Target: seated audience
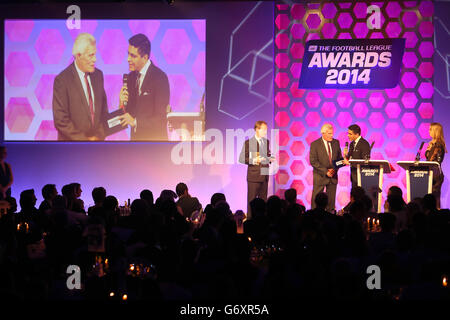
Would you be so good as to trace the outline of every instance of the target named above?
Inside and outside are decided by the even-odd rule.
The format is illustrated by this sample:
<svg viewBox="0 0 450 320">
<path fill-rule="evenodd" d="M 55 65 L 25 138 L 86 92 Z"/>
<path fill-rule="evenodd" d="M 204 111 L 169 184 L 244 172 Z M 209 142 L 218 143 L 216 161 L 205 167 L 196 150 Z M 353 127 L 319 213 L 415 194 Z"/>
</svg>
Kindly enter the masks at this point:
<svg viewBox="0 0 450 320">
<path fill-rule="evenodd" d="M 297 202 L 297 191 L 291 188 L 285 191 L 283 200 L 276 195 L 269 196 L 267 202 L 257 197 L 251 201 L 252 218 L 246 221 L 240 208 L 233 213 L 223 193 L 214 193 L 199 219 L 186 219 L 201 206 L 197 199 L 190 196 L 186 183 L 176 185 L 176 193 L 165 188 L 155 202 L 150 190 L 143 190 L 138 199 L 132 200 L 129 213 L 119 209 L 117 197 L 107 195 L 104 188 L 98 187 L 91 192 L 95 205 L 88 210 L 89 215 L 84 214 L 80 184 L 64 185 L 60 196 L 52 184 L 45 185 L 42 192 L 44 199 L 38 211 L 33 188 L 20 193 L 20 212 L 14 198 L 8 197 L 9 208 L 0 217 L 0 296 L 24 299 L 83 299 L 90 300 L 121 299 L 120 293 L 126 290 L 129 300 L 172 300 L 203 301 L 207 299 L 246 301 L 250 299 L 262 300 L 315 298 L 320 299 L 391 301 L 412 298 L 449 297 L 442 285 L 441 275 L 448 273 L 447 264 L 450 259 L 450 211 L 446 209 L 437 210 L 436 201 L 432 194 L 405 204 L 399 187 L 390 187 L 384 213 L 376 214 L 372 199 L 359 188 L 352 188 L 350 202 L 341 216 L 327 212 L 328 195 L 320 192 L 315 198 L 316 208 L 305 213 L 305 208 Z M 70 264 L 81 267 L 83 290 L 67 291 L 67 268 Z M 382 290 L 368 290 L 366 268 L 374 263 L 382 268 Z M 374 228 L 364 222 L 367 218 L 378 219 L 380 228 Z"/>
</svg>

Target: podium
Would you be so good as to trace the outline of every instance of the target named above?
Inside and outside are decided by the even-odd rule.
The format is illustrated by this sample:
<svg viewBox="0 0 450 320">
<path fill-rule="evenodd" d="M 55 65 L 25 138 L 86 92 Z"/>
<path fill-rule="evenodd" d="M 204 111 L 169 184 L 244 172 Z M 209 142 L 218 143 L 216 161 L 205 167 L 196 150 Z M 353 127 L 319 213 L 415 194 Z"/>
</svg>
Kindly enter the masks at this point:
<svg viewBox="0 0 450 320">
<path fill-rule="evenodd" d="M 390 165 L 387 160 L 368 160 L 352 159 L 348 161 L 351 163 L 349 164 L 356 165 L 357 171 L 357 185 L 361 187 L 370 195 L 376 193 L 377 197 L 376 201 L 377 205 L 377 212 L 380 213 L 382 206 L 382 199 L 381 192 L 383 184 L 383 174 L 387 174 L 391 172 Z"/>
<path fill-rule="evenodd" d="M 433 169 L 440 169 L 440 163 L 433 161 L 398 161 L 397 164 L 403 168 L 406 172 L 407 196 L 407 201 L 408 203 L 412 200 L 419 197 L 421 198 L 427 194 L 432 193 L 433 175 Z"/>
</svg>

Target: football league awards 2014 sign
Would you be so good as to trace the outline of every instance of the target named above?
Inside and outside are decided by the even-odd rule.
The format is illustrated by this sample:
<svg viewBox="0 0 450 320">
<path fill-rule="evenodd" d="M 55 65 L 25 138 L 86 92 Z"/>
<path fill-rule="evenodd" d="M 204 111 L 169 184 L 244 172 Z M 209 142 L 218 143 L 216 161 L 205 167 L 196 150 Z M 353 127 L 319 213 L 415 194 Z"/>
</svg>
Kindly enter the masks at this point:
<svg viewBox="0 0 450 320">
<path fill-rule="evenodd" d="M 320 40 L 311 40 L 306 43 L 305 53 L 303 59 L 301 74 L 299 82 L 299 88 L 304 89 L 317 89 L 328 88 L 351 89 L 361 88 L 378 89 L 393 88 L 398 84 L 403 54 L 405 46 L 405 39 L 401 38 L 393 39 L 348 39 L 336 40 L 332 39 Z"/>
</svg>

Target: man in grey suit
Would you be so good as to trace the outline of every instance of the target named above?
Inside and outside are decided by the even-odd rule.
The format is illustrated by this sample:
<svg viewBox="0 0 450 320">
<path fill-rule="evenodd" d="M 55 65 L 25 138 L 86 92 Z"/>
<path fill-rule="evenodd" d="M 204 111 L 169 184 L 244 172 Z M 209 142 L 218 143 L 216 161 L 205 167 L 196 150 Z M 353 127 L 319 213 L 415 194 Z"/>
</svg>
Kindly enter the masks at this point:
<svg viewBox="0 0 450 320">
<path fill-rule="evenodd" d="M 257 121 L 254 126 L 255 132 L 255 136 L 245 141 L 240 154 L 239 161 L 240 163 L 248 165 L 247 172 L 248 193 L 247 202 L 247 219 L 251 218 L 250 202 L 255 198 L 258 197 L 266 201 L 267 199 L 269 172 L 269 164 L 273 159 L 271 156 L 269 145 L 269 141 L 265 137 L 267 134 L 267 123 L 263 121 Z"/>
<path fill-rule="evenodd" d="M 327 211 L 332 212 L 335 208 L 335 200 L 337 184 L 338 183 L 337 168 L 333 165 L 333 161 L 343 160 L 339 141 L 333 138 L 334 130 L 332 124 L 327 123 L 322 126 L 321 131 L 322 137 L 312 142 L 310 146 L 310 163 L 313 168 L 313 189 L 311 203 L 311 207 L 313 210 L 316 206 L 314 201 L 317 194 L 324 191 L 325 188 L 328 196 L 328 202 Z"/>
<path fill-rule="evenodd" d="M 53 105 L 52 103 L 54 124 L 58 132 L 58 140 L 70 140 L 87 141 L 104 140 L 105 136 L 104 125 L 108 112 L 106 94 L 104 88 L 103 72 L 95 68 L 96 56 L 96 43 L 95 39 L 91 34 L 85 33 L 80 33 L 75 40 L 72 51 L 75 61 L 59 74 L 55 77 L 53 88 Z"/>
</svg>

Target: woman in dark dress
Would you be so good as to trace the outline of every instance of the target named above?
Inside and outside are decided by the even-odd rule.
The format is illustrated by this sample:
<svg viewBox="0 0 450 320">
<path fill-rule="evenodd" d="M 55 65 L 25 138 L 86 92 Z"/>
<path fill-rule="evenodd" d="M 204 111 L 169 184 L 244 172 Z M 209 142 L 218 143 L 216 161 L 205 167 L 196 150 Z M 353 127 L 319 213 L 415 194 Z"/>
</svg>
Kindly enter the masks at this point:
<svg viewBox="0 0 450 320">
<path fill-rule="evenodd" d="M 442 125 L 438 123 L 431 123 L 429 131 L 430 136 L 432 139 L 429 143 L 428 147 L 425 154 L 427 161 L 435 161 L 441 164 L 447 151 L 444 136 Z M 432 192 L 436 199 L 438 209 L 440 209 L 440 203 L 441 187 L 444 180 L 444 175 L 442 171 L 440 165 L 438 169 L 433 170 L 433 181 Z"/>
<path fill-rule="evenodd" d="M 7 154 L 7 150 L 5 146 L 0 146 L 0 200 L 3 200 L 11 196 L 11 188 L 10 188 L 13 182 L 13 177 L 11 167 L 9 164 L 4 161 L 6 158 Z"/>
</svg>

